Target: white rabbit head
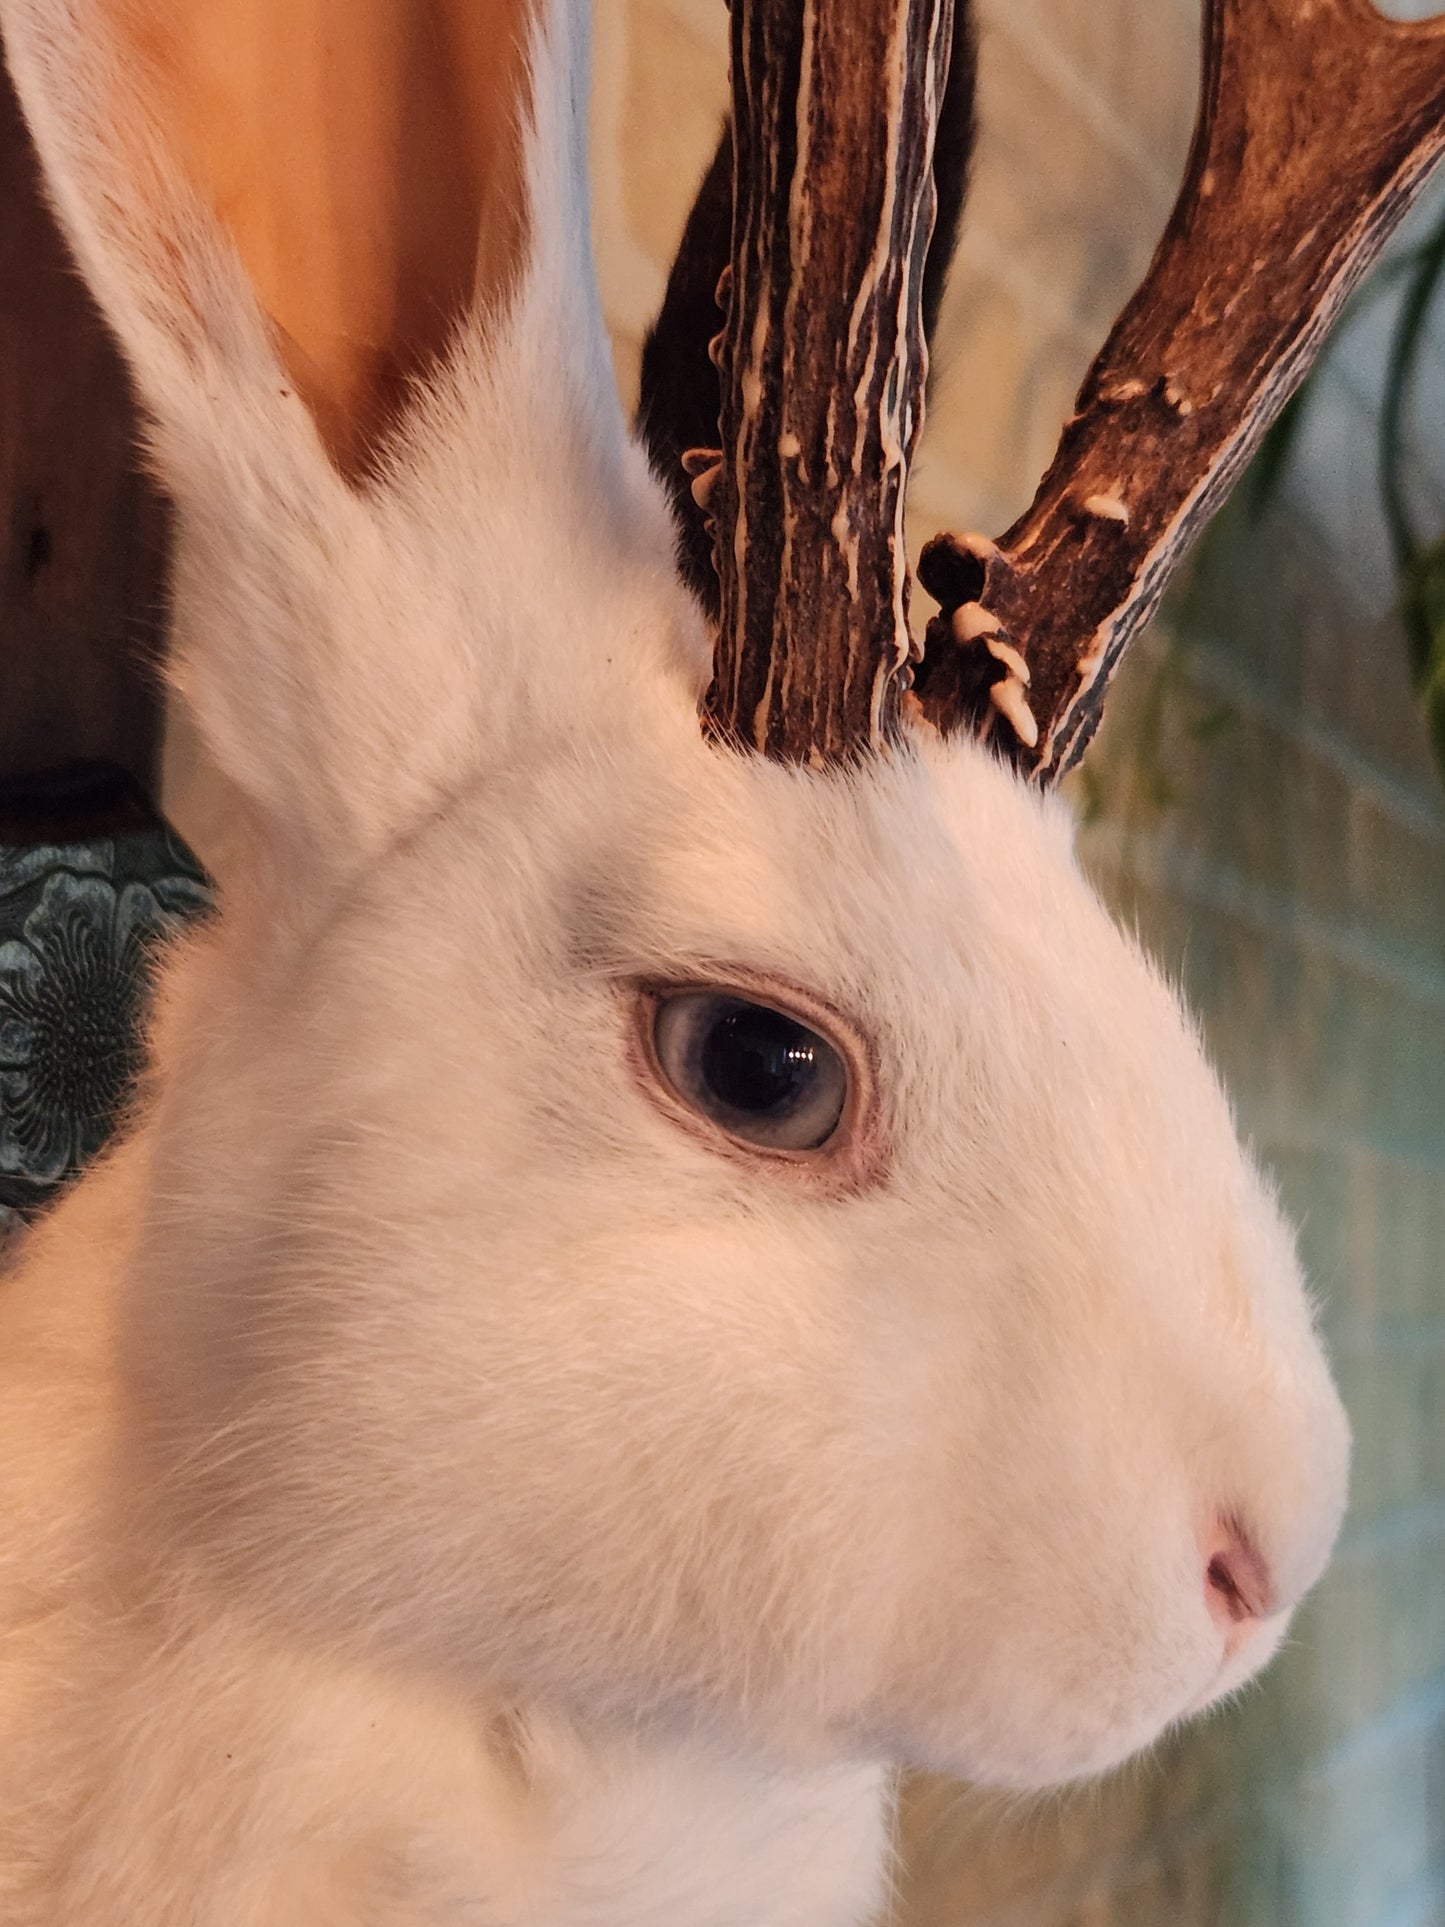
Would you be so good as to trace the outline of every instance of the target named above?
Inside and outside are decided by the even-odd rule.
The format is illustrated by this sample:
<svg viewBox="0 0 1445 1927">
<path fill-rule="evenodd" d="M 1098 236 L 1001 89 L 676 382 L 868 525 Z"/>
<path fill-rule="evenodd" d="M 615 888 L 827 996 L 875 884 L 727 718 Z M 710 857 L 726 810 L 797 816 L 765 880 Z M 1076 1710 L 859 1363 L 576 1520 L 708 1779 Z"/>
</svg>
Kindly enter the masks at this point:
<svg viewBox="0 0 1445 1927">
<path fill-rule="evenodd" d="M 535 1697 L 605 1719 L 683 1718 L 784 1756 L 895 1757 L 1025 1787 L 1103 1768 L 1253 1673 L 1324 1564 L 1341 1516 L 1348 1442 L 1286 1228 L 1176 999 L 1080 879 L 1064 814 L 969 741 L 921 733 L 887 756 L 817 772 L 719 748 L 697 726 L 710 649 L 702 614 L 677 577 L 665 498 L 625 429 L 608 372 L 585 235 L 581 28 L 563 1 L 539 7 L 522 153 L 526 216 L 520 269 L 485 289 L 361 480 L 340 470 L 217 221 L 176 170 L 153 73 L 98 0 L 2 0 L 6 44 L 55 198 L 88 281 L 129 354 L 178 511 L 175 676 L 214 755 L 255 812 L 255 854 L 212 927 L 173 963 L 159 1013 L 154 1192 L 124 1326 L 131 1399 L 154 1542 L 306 1633 L 427 1666 L 466 1693 Z"/>
</svg>

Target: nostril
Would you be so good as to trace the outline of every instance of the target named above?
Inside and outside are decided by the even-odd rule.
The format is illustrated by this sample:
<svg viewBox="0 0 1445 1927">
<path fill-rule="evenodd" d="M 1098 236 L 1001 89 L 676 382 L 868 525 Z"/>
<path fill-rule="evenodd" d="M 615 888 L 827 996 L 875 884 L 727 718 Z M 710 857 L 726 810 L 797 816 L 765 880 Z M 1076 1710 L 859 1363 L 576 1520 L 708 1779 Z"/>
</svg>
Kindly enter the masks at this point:
<svg viewBox="0 0 1445 1927">
<path fill-rule="evenodd" d="M 1273 1607 L 1272 1590 L 1268 1568 L 1239 1526 L 1227 1519 L 1220 1524 L 1206 1548 L 1206 1598 L 1212 1616 L 1237 1638 L 1240 1630 L 1269 1614 Z"/>
<path fill-rule="evenodd" d="M 1245 1596 L 1227 1554 L 1217 1553 L 1210 1559 L 1207 1569 L 1207 1581 L 1213 1595 L 1210 1608 L 1218 1615 L 1221 1611 L 1231 1621 L 1237 1623 L 1256 1616 Z"/>
</svg>

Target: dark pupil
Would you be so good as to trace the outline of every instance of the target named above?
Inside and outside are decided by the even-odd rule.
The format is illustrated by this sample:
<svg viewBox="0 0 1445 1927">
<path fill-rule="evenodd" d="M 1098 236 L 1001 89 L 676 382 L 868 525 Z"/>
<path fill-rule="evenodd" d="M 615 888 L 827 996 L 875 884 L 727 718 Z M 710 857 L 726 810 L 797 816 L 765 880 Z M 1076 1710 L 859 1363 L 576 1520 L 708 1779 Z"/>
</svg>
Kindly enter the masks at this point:
<svg viewBox="0 0 1445 1927">
<path fill-rule="evenodd" d="M 700 1070 L 705 1085 L 714 1096 L 734 1111 L 757 1116 L 785 1111 L 803 1095 L 814 1074 L 819 1040 L 804 1028 L 781 1013 L 764 1007 L 740 1002 L 724 1007 L 711 1025 L 702 1044 Z"/>
</svg>

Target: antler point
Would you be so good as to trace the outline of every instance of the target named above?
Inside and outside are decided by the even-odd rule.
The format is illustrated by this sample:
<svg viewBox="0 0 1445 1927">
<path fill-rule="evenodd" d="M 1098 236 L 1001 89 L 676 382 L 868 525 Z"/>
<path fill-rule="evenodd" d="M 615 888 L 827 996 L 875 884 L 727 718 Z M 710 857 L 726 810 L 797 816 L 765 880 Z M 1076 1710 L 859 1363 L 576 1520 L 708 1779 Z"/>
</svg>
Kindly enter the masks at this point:
<svg viewBox="0 0 1445 1927">
<path fill-rule="evenodd" d="M 1137 377 L 1128 377 L 1100 391 L 1099 400 L 1106 405 L 1121 405 L 1142 398 L 1148 391 L 1148 383 Z"/>
<path fill-rule="evenodd" d="M 1004 626 L 1001 620 L 984 605 L 975 600 L 958 605 L 949 618 L 952 638 L 959 646 L 966 646 L 985 636 L 995 636 L 1002 633 Z"/>
<path fill-rule="evenodd" d="M 1016 648 L 998 636 L 984 638 L 984 645 L 990 655 L 1007 669 L 1010 675 L 1025 688 L 1031 683 L 1031 673 L 1023 656 Z"/>
<path fill-rule="evenodd" d="M 709 509 L 712 496 L 722 471 L 722 464 L 720 457 L 712 466 L 694 475 L 690 484 L 690 493 L 697 508 L 706 514 Z"/>
<path fill-rule="evenodd" d="M 1023 746 L 1031 750 L 1037 746 L 1039 739 L 1039 725 L 1029 705 L 1022 685 L 1016 678 L 1009 676 L 991 686 L 988 693 L 993 706 L 1009 723 Z"/>
<path fill-rule="evenodd" d="M 1127 528 L 1130 520 L 1130 513 L 1127 505 L 1118 494 L 1108 492 L 1099 492 L 1086 497 L 1080 505 L 1084 513 L 1096 519 L 1110 521 Z"/>
<path fill-rule="evenodd" d="M 1179 417 L 1186 418 L 1194 412 L 1194 402 L 1174 378 L 1166 378 L 1162 390 L 1163 398 L 1167 405 L 1172 408 Z"/>
</svg>

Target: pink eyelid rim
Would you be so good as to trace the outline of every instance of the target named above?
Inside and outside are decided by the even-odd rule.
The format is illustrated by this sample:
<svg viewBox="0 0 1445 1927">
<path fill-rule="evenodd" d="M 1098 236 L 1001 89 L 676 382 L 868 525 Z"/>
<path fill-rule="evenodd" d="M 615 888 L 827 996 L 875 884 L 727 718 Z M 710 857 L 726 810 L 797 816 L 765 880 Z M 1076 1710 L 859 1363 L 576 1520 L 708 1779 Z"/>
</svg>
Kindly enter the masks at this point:
<svg viewBox="0 0 1445 1927">
<path fill-rule="evenodd" d="M 649 977 L 632 980 L 621 987 L 632 1005 L 627 1057 L 650 1100 L 673 1122 L 716 1151 L 752 1166 L 762 1165 L 799 1181 L 841 1192 L 860 1191 L 881 1180 L 887 1163 L 878 1109 L 878 1082 L 873 1054 L 857 1030 L 834 1007 L 785 980 L 740 967 L 693 977 Z M 709 992 L 746 998 L 782 1010 L 821 1034 L 840 1053 L 848 1073 L 848 1090 L 838 1125 L 825 1144 L 806 1152 L 752 1145 L 698 1114 L 675 1092 L 656 1057 L 653 1034 L 655 1012 L 661 1000 L 670 995 Z"/>
</svg>

